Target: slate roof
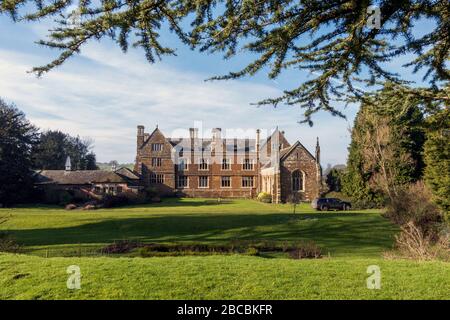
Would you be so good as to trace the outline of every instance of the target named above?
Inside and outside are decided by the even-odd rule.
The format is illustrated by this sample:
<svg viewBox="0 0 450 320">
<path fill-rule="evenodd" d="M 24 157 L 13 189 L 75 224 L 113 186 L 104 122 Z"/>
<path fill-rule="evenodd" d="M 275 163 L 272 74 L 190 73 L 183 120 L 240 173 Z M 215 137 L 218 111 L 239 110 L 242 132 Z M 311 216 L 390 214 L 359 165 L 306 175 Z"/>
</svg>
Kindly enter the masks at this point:
<svg viewBox="0 0 450 320">
<path fill-rule="evenodd" d="M 139 182 L 139 177 L 129 169 L 121 168 L 115 172 L 103 170 L 83 170 L 77 171 L 55 170 L 44 170 L 36 172 L 35 178 L 36 184 L 44 185 L 47 184 L 76 185 L 82 185 L 96 183 L 122 183 L 135 184 Z"/>
</svg>

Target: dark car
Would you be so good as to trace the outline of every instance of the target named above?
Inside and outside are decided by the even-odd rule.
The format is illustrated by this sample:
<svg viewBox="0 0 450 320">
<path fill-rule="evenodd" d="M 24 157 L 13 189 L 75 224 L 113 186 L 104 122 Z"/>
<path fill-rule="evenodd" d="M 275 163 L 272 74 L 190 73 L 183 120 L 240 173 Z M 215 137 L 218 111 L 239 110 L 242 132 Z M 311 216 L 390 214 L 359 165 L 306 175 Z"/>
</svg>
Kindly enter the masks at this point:
<svg viewBox="0 0 450 320">
<path fill-rule="evenodd" d="M 335 198 L 318 198 L 314 200 L 313 200 L 311 204 L 314 209 L 322 211 L 335 210 L 350 210 L 351 208 L 351 203 Z"/>
</svg>

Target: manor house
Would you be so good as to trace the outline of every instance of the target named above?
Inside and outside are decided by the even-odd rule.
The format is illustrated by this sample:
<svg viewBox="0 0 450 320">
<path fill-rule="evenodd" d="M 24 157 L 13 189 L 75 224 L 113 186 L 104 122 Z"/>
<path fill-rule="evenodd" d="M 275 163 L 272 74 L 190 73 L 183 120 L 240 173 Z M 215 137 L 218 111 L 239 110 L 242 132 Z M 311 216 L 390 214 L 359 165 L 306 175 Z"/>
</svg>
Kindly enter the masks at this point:
<svg viewBox="0 0 450 320">
<path fill-rule="evenodd" d="M 152 187 L 164 194 L 175 194 L 179 196 L 196 197 L 235 198 L 255 198 L 259 192 L 266 192 L 270 194 L 274 203 L 294 201 L 310 201 L 319 195 L 321 188 L 320 148 L 318 138 L 314 156 L 298 141 L 292 144 L 288 142 L 283 131 L 276 129 L 268 137 L 261 139 L 259 129 L 254 133 L 254 137 L 244 138 L 231 138 L 222 137 L 222 130 L 218 128 L 212 129 L 212 138 L 198 137 L 198 128 L 190 128 L 188 138 L 166 137 L 157 126 L 150 134 L 145 132 L 144 126 L 137 126 L 137 151 L 134 171 L 139 174 L 145 187 Z"/>
</svg>

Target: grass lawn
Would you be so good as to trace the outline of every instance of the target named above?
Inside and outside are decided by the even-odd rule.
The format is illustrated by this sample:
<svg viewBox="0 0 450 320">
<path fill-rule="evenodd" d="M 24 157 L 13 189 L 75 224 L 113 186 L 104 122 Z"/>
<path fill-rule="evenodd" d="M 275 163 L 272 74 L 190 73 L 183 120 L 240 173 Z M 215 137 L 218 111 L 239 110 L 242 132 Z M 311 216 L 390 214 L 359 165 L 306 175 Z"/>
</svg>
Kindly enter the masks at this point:
<svg viewBox="0 0 450 320">
<path fill-rule="evenodd" d="M 91 211 L 68 211 L 54 207 L 47 207 L 0 209 L 0 215 L 10 215 L 9 221 L 0 227 L 9 231 L 25 249 L 27 253 L 43 254 L 48 250 L 50 256 L 71 255 L 85 252 L 85 248 L 98 248 L 117 240 L 138 240 L 143 242 L 188 243 L 192 242 L 215 243 L 223 243 L 232 240 L 267 240 L 281 242 L 290 242 L 302 240 L 313 240 L 324 249 L 324 253 L 333 256 L 349 256 L 378 257 L 382 251 L 391 248 L 393 236 L 397 229 L 385 219 L 381 217 L 379 210 L 372 210 L 341 212 L 315 212 L 307 203 L 297 206 L 295 215 L 291 204 L 266 204 L 248 200 L 236 200 L 219 204 L 215 200 L 197 199 L 168 199 L 162 203 L 141 206 Z"/>
<path fill-rule="evenodd" d="M 91 211 L 67 211 L 53 207 L 43 207 L 0 209 L 0 216 L 10 215 L 10 219 L 0 226 L 0 230 L 8 230 L 24 248 L 24 255 L 0 254 L 0 299 L 75 299 L 79 298 L 96 299 L 343 299 L 448 299 L 450 291 L 450 264 L 442 262 L 416 262 L 401 260 L 384 260 L 380 254 L 392 247 L 392 240 L 397 228 L 381 217 L 378 210 L 315 213 L 307 204 L 298 206 L 294 215 L 292 205 L 264 204 L 249 200 L 236 200 L 218 204 L 214 200 L 198 199 L 168 199 L 160 204 Z M 224 243 L 234 240 L 292 242 L 311 239 L 324 249 L 325 258 L 316 260 L 291 260 L 283 256 L 271 258 L 235 255 L 189 256 L 141 258 L 117 257 L 86 257 L 87 253 L 119 239 L 133 239 L 146 242 L 183 243 Z M 382 274 L 382 289 L 370 290 L 366 288 L 367 268 L 370 264 L 380 266 Z M 66 289 L 67 269 L 71 264 L 81 267 L 82 281 L 81 291 Z"/>
<path fill-rule="evenodd" d="M 430 262 L 388 261 L 381 259 L 342 258 L 311 260 L 270 259 L 246 256 L 169 257 L 159 258 L 45 258 L 22 255 L 0 254 L 0 299 L 448 299 L 450 291 L 450 264 L 441 262 Z M 82 277 L 80 290 L 70 290 L 66 288 L 67 275 L 66 270 L 69 265 L 79 265 Z M 367 267 L 374 264 L 381 268 L 381 290 L 370 290 L 366 288 Z"/>
</svg>

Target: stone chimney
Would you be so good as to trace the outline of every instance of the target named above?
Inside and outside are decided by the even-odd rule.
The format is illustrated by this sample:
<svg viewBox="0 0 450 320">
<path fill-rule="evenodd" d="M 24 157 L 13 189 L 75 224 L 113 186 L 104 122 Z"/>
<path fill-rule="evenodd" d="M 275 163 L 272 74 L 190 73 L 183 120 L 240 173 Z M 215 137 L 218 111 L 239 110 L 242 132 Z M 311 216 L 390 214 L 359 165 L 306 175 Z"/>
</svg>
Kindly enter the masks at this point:
<svg viewBox="0 0 450 320">
<path fill-rule="evenodd" d="M 143 125 L 138 125 L 137 128 L 137 149 L 139 150 L 140 146 L 141 148 L 144 142 L 144 129 L 145 129 Z"/>
<path fill-rule="evenodd" d="M 255 143 L 256 145 L 255 144 L 256 149 L 257 161 L 259 164 L 260 154 L 260 129 L 257 129 L 256 132 L 256 139 Z"/>
<path fill-rule="evenodd" d="M 198 128 L 189 128 L 190 135 L 190 139 L 192 140 L 194 139 L 198 139 Z"/>
<path fill-rule="evenodd" d="M 70 156 L 67 156 L 65 166 L 65 171 L 70 171 L 72 170 L 71 165 L 71 161 Z"/>
</svg>

